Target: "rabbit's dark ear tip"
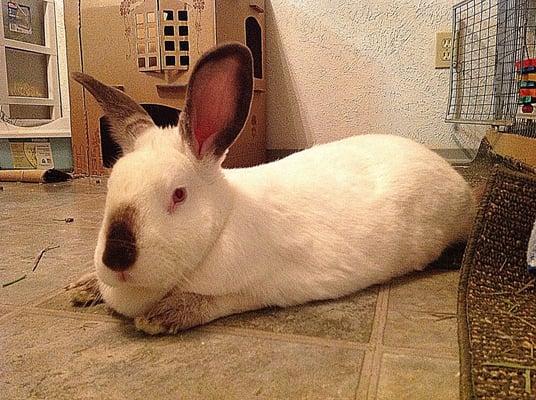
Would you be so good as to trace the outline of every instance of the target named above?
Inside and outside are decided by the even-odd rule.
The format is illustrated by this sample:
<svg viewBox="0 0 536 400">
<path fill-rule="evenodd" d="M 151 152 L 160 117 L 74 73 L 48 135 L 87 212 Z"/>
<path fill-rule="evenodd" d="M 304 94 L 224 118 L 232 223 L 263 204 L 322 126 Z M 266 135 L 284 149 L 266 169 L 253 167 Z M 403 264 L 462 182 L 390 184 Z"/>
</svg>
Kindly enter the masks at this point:
<svg viewBox="0 0 536 400">
<path fill-rule="evenodd" d="M 72 79 L 78 82 L 79 83 L 83 84 L 92 80 L 94 79 L 91 76 L 81 72 L 72 72 L 70 75 Z"/>
<path fill-rule="evenodd" d="M 247 63 L 252 63 L 252 54 L 249 48 L 241 43 L 235 42 L 229 42 L 218 46 L 209 51 L 205 54 L 205 58 L 212 60 L 226 57 L 231 56 L 238 57 L 242 62 Z"/>
</svg>

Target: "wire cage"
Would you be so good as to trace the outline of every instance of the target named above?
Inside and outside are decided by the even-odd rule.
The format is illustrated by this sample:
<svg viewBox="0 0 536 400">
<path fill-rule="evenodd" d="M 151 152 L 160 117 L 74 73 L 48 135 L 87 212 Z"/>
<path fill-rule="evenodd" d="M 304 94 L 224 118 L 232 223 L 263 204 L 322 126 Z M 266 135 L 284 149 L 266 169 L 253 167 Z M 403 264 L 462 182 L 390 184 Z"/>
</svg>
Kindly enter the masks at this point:
<svg viewBox="0 0 536 400">
<path fill-rule="evenodd" d="M 491 125 L 506 131 L 536 138 L 536 0 L 467 0 L 455 5 L 453 9 L 453 54 L 450 72 L 450 93 L 447 110 L 446 122 Z"/>
</svg>

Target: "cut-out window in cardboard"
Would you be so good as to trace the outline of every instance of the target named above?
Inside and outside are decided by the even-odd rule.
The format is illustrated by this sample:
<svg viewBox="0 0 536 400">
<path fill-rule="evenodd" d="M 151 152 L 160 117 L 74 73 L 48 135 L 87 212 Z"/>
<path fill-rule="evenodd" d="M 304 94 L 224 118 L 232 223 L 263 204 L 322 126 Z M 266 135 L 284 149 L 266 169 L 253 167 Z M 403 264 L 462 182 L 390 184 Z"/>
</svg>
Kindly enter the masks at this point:
<svg viewBox="0 0 536 400">
<path fill-rule="evenodd" d="M 173 11 L 171 10 L 165 10 L 162 12 L 163 18 L 164 20 L 168 21 L 172 21 L 173 19 Z"/>
<path fill-rule="evenodd" d="M 164 43 L 165 46 L 164 47 L 165 51 L 175 51 L 175 41 L 171 40 L 166 40 Z"/>
<path fill-rule="evenodd" d="M 246 19 L 245 23 L 246 39 L 246 43 L 247 47 L 251 50 L 253 58 L 254 77 L 258 79 L 263 79 L 262 62 L 262 33 L 261 28 L 259 23 L 255 17 L 250 16 Z"/>
<path fill-rule="evenodd" d="M 150 71 L 175 70 L 189 70 L 189 15 L 184 2 L 146 0 L 135 9 L 135 15 L 137 48 L 138 70 L 142 72 Z"/>
<path fill-rule="evenodd" d="M 172 25 L 168 25 L 170 26 L 164 26 L 163 32 L 164 30 L 164 36 L 174 36 L 174 26 Z"/>
</svg>

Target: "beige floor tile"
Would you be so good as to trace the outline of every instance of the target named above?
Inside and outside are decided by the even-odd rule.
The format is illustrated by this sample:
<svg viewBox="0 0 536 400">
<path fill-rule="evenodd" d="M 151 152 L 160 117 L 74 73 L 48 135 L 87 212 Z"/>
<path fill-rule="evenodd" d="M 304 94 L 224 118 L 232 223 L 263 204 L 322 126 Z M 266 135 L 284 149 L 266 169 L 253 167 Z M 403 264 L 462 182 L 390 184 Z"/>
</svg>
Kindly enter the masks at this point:
<svg viewBox="0 0 536 400">
<path fill-rule="evenodd" d="M 101 224 L 105 201 L 104 195 L 85 195 L 79 194 L 79 200 L 73 194 L 59 195 L 50 195 L 39 192 L 34 196 L 22 193 L 16 194 L 5 194 L 5 191 L 0 193 L 0 203 L 2 206 L 0 209 L 0 229 L 3 229 L 3 225 L 7 219 L 14 220 L 18 223 L 24 222 L 32 224 L 45 224 L 53 221 L 58 226 L 62 222 L 54 221 L 55 219 L 74 218 L 73 224 L 83 227 L 93 227 Z"/>
<path fill-rule="evenodd" d="M 383 354 L 377 397 L 377 400 L 454 400 L 458 398 L 458 362 L 453 360 L 447 360 L 391 354 Z"/>
<path fill-rule="evenodd" d="M 385 345 L 393 347 L 418 349 L 425 350 L 437 355 L 449 354 L 453 356 L 457 356 L 458 352 L 456 313 L 452 313 L 448 314 L 431 312 L 427 313 L 416 312 L 408 310 L 389 310 L 386 323 L 383 340 Z"/>
<path fill-rule="evenodd" d="M 120 324 L 36 315 L 15 315 L 9 324 L 0 324 L 3 372 L 0 376 L 3 397 L 11 399 L 23 398 L 72 399 L 230 399 L 353 399 L 363 355 L 361 351 L 324 346 L 317 346 L 195 331 L 176 336 L 154 338 L 134 333 L 130 327 Z"/>
<path fill-rule="evenodd" d="M 377 290 L 374 288 L 343 299 L 316 303 L 284 309 L 266 309 L 233 316 L 221 319 L 210 324 L 216 326 L 229 326 L 277 333 L 302 335 L 316 337 L 346 340 L 363 343 L 368 343 L 372 327 Z M 103 304 L 96 307 L 74 307 L 69 304 L 69 292 L 64 292 L 44 302 L 37 307 L 42 308 L 67 311 L 86 314 L 109 315 L 111 314 Z"/>
<path fill-rule="evenodd" d="M 376 303 L 378 288 L 374 287 L 344 298 L 336 300 L 317 302 L 284 309 L 274 308 L 251 312 L 226 318 L 216 322 L 215 324 L 253 329 L 278 333 L 292 334 L 346 340 L 364 343 L 368 343 L 372 328 Z"/>
<path fill-rule="evenodd" d="M 76 180 L 72 182 L 48 185 L 10 183 L 2 184 L 3 189 L 0 193 L 0 231 L 2 235 L 2 261 L 0 265 L 0 283 L 4 284 L 26 275 L 26 279 L 1 289 L 1 302 L 12 304 L 24 304 L 65 285 L 82 272 L 90 268 L 104 205 L 104 186 L 91 184 L 86 180 Z M 36 271 L 32 272 L 36 257 L 44 247 L 60 245 L 60 247 L 46 253 L 42 258 Z M 75 218 L 71 224 L 54 219 Z"/>
<path fill-rule="evenodd" d="M 40 191 L 30 191 L 26 193 L 22 191 L 15 191 L 5 187 L 0 193 L 0 217 L 3 222 L 6 218 L 21 217 L 25 217 L 35 213 L 41 212 L 57 205 L 53 202 L 53 198 L 54 197 Z"/>
<path fill-rule="evenodd" d="M 26 278 L 8 287 L 0 288 L 1 301 L 6 304 L 25 304 L 69 283 L 83 272 L 91 268 L 94 249 L 96 243 L 97 229 L 81 229 L 77 224 L 57 224 L 53 223 L 33 225 L 24 223 L 9 226 L 9 230 L 2 225 L 2 242 L 12 244 L 2 248 L 2 263 L 0 263 L 0 283 L 5 284 L 25 275 Z M 37 256 L 45 247 L 57 245 L 61 247 L 46 252 L 41 259 L 35 272 L 32 272 Z"/>
<path fill-rule="evenodd" d="M 459 271 L 455 270 L 446 271 L 436 270 L 427 270 L 422 272 L 416 273 L 396 279 L 392 283 L 389 298 L 389 309 L 394 310 L 408 310 L 434 312 L 456 312 L 457 304 L 457 296 L 459 276 Z"/>
</svg>

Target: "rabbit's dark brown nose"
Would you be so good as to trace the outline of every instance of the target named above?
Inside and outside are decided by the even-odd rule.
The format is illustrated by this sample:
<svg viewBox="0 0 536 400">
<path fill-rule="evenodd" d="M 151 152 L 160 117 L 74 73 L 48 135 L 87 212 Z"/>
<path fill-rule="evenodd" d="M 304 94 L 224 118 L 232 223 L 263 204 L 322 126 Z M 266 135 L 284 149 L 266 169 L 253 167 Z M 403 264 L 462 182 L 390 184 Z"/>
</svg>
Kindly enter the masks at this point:
<svg viewBox="0 0 536 400">
<path fill-rule="evenodd" d="M 110 221 L 106 238 L 105 249 L 102 256 L 102 262 L 109 268 L 114 271 L 124 271 L 131 267 L 135 262 L 137 257 L 137 253 L 135 229 L 135 217 L 136 213 L 133 207 L 128 206 L 118 209 L 113 215 Z"/>
</svg>

